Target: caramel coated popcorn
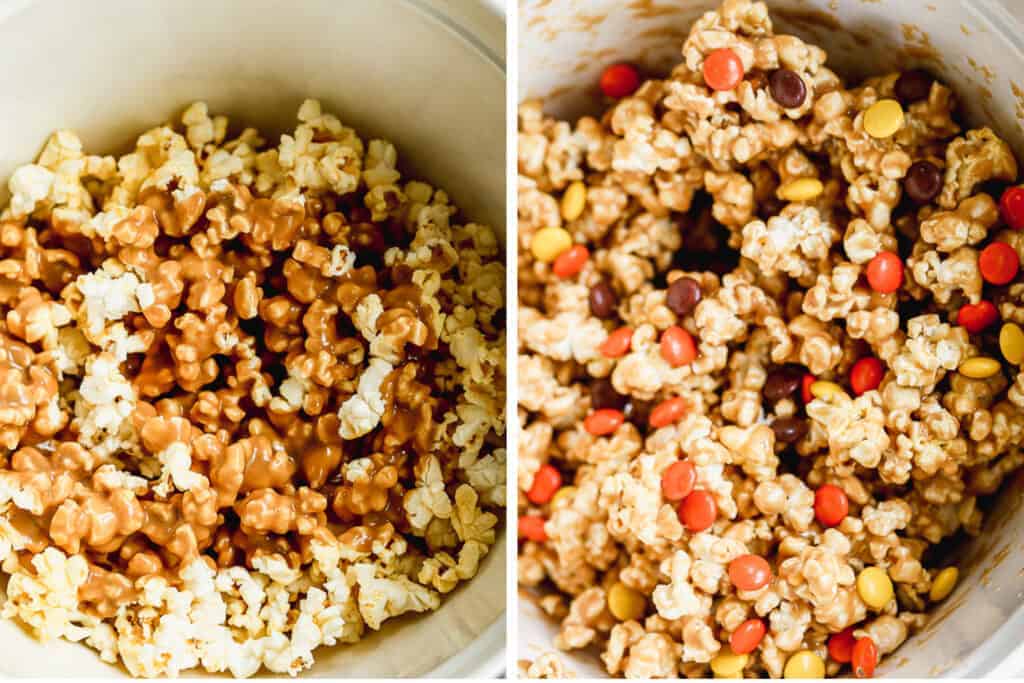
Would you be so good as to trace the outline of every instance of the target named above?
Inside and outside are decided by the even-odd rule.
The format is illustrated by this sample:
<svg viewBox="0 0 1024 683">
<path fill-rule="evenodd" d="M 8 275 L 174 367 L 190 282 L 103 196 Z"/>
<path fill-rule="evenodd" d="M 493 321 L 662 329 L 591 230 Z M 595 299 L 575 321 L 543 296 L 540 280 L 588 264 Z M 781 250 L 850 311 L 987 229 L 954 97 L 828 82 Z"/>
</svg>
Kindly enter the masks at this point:
<svg viewBox="0 0 1024 683">
<path fill-rule="evenodd" d="M 1024 378 L 1020 330 L 998 335 L 1001 324 L 1024 321 L 1019 267 L 1024 241 L 999 196 L 1020 178 L 1010 147 L 990 128 L 963 129 L 952 90 L 921 71 L 890 73 L 849 85 L 827 67 L 826 51 L 792 36 L 776 34 L 765 2 L 728 0 L 696 21 L 681 48 L 682 60 L 667 76 L 630 85 L 630 65 L 610 67 L 601 82 L 610 106 L 600 117 L 568 122 L 545 117 L 540 101 L 523 102 L 519 119 L 519 583 L 558 624 L 557 649 L 583 651 L 611 675 L 635 678 L 829 676 L 873 672 L 878 660 L 836 658 L 840 643 L 869 639 L 884 658 L 927 623 L 930 606 L 950 593 L 931 591 L 942 568 L 932 546 L 984 532 L 984 502 L 1024 460 Z M 524 677 L 558 677 L 561 661 L 547 654 L 521 668 Z M 556 253 L 536 248 L 537 234 L 566 244 Z"/>
<path fill-rule="evenodd" d="M 0 557 L 8 581 L 2 615 L 19 621 L 41 640 L 64 638 L 94 647 L 105 662 L 121 662 L 133 676 L 174 676 L 193 668 L 248 677 L 261 670 L 294 675 L 312 665 L 315 648 L 356 641 L 394 616 L 438 609 L 444 594 L 473 577 L 494 542 L 505 496 L 504 403 L 505 390 L 504 271 L 498 239 L 489 227 L 456 220 L 457 210 L 443 191 L 399 176 L 396 147 L 383 140 L 365 141 L 312 99 L 300 107 L 298 127 L 275 147 L 250 128 L 229 139 L 227 121 L 196 102 L 176 122 L 141 134 L 133 151 L 119 158 L 89 155 L 70 130 L 51 135 L 37 161 L 17 170 L 10 180 L 11 200 L 0 216 Z"/>
</svg>

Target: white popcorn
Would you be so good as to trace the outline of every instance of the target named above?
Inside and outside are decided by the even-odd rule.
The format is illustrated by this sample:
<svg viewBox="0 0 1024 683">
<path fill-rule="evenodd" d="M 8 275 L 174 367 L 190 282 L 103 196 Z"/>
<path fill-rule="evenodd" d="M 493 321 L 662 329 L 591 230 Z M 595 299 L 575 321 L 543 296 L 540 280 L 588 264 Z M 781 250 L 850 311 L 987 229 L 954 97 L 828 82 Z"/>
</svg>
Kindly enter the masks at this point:
<svg viewBox="0 0 1024 683">
<path fill-rule="evenodd" d="M 404 504 L 410 523 L 414 529 L 422 532 L 435 517 L 445 519 L 450 517 L 452 510 L 451 502 L 445 490 L 445 482 L 438 459 L 432 456 L 427 459 L 427 464 L 417 482 L 417 486 L 406 494 Z"/>
<path fill-rule="evenodd" d="M 335 245 L 332 249 L 330 255 L 330 260 L 325 275 L 328 277 L 340 277 L 351 271 L 354 267 L 356 258 L 356 254 L 344 245 Z"/>
<path fill-rule="evenodd" d="M 180 442 L 173 442 L 156 455 L 163 469 L 158 483 L 154 486 L 154 490 L 160 495 L 167 496 L 171 493 L 171 485 L 179 491 L 187 491 L 198 488 L 205 488 L 209 486 L 209 481 L 204 475 L 191 469 L 192 461 L 190 444 Z"/>
<path fill-rule="evenodd" d="M 338 414 L 340 422 L 339 434 L 345 439 L 351 440 L 367 434 L 377 426 L 384 411 L 385 406 L 381 391 L 381 386 L 384 380 L 393 370 L 393 366 L 386 361 L 378 358 L 371 358 L 359 381 L 357 393 L 348 399 L 340 406 Z"/>
<path fill-rule="evenodd" d="M 403 576 L 393 577 L 377 577 L 378 569 L 375 565 L 367 563 L 358 563 L 349 569 L 350 576 L 360 587 L 358 602 L 360 613 L 369 627 L 377 630 L 386 619 L 411 611 L 421 612 L 436 609 L 440 604 L 440 597 L 436 592 L 413 582 Z"/>
<path fill-rule="evenodd" d="M 37 204 L 48 197 L 55 179 L 54 173 L 48 169 L 35 164 L 29 164 L 18 168 L 12 175 L 8 184 L 11 195 L 10 210 L 13 217 L 18 218 L 31 214 L 36 208 Z"/>
<path fill-rule="evenodd" d="M 136 294 L 142 280 L 133 272 L 128 271 L 117 273 L 116 267 L 107 262 L 103 269 L 78 276 L 73 284 L 83 298 L 80 314 L 84 330 L 91 340 L 96 340 L 102 332 L 107 321 L 119 320 L 129 313 L 142 311 Z"/>
</svg>

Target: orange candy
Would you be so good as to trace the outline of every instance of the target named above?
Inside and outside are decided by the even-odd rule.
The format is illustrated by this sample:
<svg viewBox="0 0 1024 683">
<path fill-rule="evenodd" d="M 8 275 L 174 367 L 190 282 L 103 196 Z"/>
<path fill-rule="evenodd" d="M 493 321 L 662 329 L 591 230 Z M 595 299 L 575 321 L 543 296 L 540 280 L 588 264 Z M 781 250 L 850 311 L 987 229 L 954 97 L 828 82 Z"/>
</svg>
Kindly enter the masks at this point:
<svg viewBox="0 0 1024 683">
<path fill-rule="evenodd" d="M 584 245 L 575 245 L 558 256 L 553 263 L 552 267 L 552 271 L 557 277 L 564 278 L 572 277 L 581 271 L 589 258 L 589 250 Z"/>
<path fill-rule="evenodd" d="M 661 486 L 665 498 L 670 501 L 680 501 L 690 495 L 696 482 L 696 471 L 694 465 L 686 459 L 672 464 L 663 472 Z"/>
<path fill-rule="evenodd" d="M 879 252 L 867 265 L 866 273 L 869 284 L 873 290 L 882 293 L 891 293 L 897 291 L 903 283 L 904 267 L 903 263 L 897 254 L 890 252 Z"/>
<path fill-rule="evenodd" d="M 661 402 L 652 410 L 648 419 L 650 426 L 657 429 L 676 422 L 684 416 L 688 408 L 688 404 L 683 397 L 674 397 Z"/>
<path fill-rule="evenodd" d="M 618 358 L 626 354 L 629 350 L 631 346 L 631 340 L 633 332 L 632 328 L 623 326 L 613 331 L 599 347 L 599 351 L 607 358 Z"/>
<path fill-rule="evenodd" d="M 711 527 L 717 517 L 717 506 L 712 495 L 705 490 L 695 490 L 684 499 L 678 510 L 679 519 L 690 532 L 697 533 L 703 531 Z"/>
<path fill-rule="evenodd" d="M 744 79 L 744 68 L 741 60 L 735 52 L 727 47 L 712 51 L 704 60 L 703 69 L 704 80 L 709 87 L 717 91 L 730 90 L 734 88 Z"/>
<path fill-rule="evenodd" d="M 736 558 L 729 563 L 727 571 L 730 580 L 739 590 L 748 591 L 757 590 L 767 585 L 771 581 L 772 575 L 770 564 L 763 557 L 752 554 L 746 554 Z"/>
<path fill-rule="evenodd" d="M 530 489 L 526 494 L 529 501 L 537 505 L 548 503 L 561 486 L 562 482 L 561 474 L 553 465 L 546 464 L 541 466 L 534 476 L 534 480 Z"/>
<path fill-rule="evenodd" d="M 877 647 L 873 640 L 869 637 L 863 637 L 856 640 L 855 644 L 852 650 L 851 663 L 854 675 L 858 678 L 869 678 L 873 676 L 878 660 L 878 652 Z"/>
<path fill-rule="evenodd" d="M 729 644 L 732 651 L 737 654 L 746 654 L 755 650 L 760 643 L 766 633 L 766 626 L 763 620 L 759 619 L 750 619 L 740 624 L 730 636 L 729 640 Z"/>
<path fill-rule="evenodd" d="M 824 484 L 815 491 L 814 509 L 816 518 L 823 526 L 830 527 L 838 525 L 847 516 L 849 509 L 848 497 L 842 489 L 832 484 Z"/>
<path fill-rule="evenodd" d="M 587 416 L 584 421 L 584 429 L 589 433 L 596 436 L 603 436 L 614 433 L 625 421 L 625 416 L 621 411 L 613 409 L 600 409 Z"/>
<path fill-rule="evenodd" d="M 518 537 L 537 542 L 544 542 L 549 539 L 544 528 L 546 521 L 543 517 L 532 515 L 526 515 L 518 518 Z"/>
<path fill-rule="evenodd" d="M 662 357 L 673 367 L 680 367 L 693 361 L 697 356 L 696 344 L 691 334 L 679 326 L 673 325 L 664 331 L 661 338 L 660 347 Z"/>
</svg>

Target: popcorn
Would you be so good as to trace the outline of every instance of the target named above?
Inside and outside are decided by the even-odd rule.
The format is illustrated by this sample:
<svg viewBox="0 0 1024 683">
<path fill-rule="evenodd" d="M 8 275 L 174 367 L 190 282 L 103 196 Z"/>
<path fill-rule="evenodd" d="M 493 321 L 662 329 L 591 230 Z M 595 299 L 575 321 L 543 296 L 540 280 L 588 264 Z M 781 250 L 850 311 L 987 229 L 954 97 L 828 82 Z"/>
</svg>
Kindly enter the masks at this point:
<svg viewBox="0 0 1024 683">
<path fill-rule="evenodd" d="M 969 333 L 971 314 L 995 305 L 1001 320 L 1024 324 L 1020 277 L 993 287 L 981 274 L 982 246 L 1001 241 L 1024 259 L 1024 237 L 1000 226 L 998 198 L 985 193 L 1015 181 L 1019 169 L 1010 147 L 989 128 L 961 130 L 951 89 L 929 79 L 925 96 L 907 97 L 901 73 L 881 74 L 851 87 L 826 67 L 826 51 L 775 30 L 765 1 L 725 0 L 695 21 L 681 44 L 681 63 L 612 103 L 602 115 L 566 122 L 545 115 L 540 100 L 520 104 L 518 146 L 518 512 L 526 521 L 518 549 L 518 581 L 534 603 L 560 623 L 553 645 L 562 650 L 586 648 L 612 676 L 709 678 L 734 665 L 740 677 L 782 677 L 794 651 L 825 652 L 828 637 L 847 628 L 876 640 L 880 653 L 891 652 L 925 623 L 933 575 L 931 546 L 957 533 L 984 533 L 980 496 L 990 495 L 1024 463 L 1024 373 L 997 371 L 996 327 Z M 534 257 L 532 242 L 544 228 L 563 228 L 590 257 L 571 274 Z M 884 568 L 900 598 L 875 615 L 857 593 L 856 577 L 866 567 Z M 730 88 L 714 89 L 702 71 L 708 56 L 729 49 L 744 68 Z M 747 554 L 764 559 L 773 578 L 756 589 L 741 590 L 731 578 L 730 563 Z M 882 100 L 901 101 L 903 119 L 894 134 L 875 138 L 864 124 Z M 739 658 L 727 648 L 737 628 L 755 618 L 768 629 L 755 649 Z M 455 574 L 455 554 L 425 563 L 419 578 L 444 592 Z M 553 657 L 522 664 L 526 676 L 561 676 L 564 670 Z M 673 341 L 681 337 L 679 327 L 694 340 L 695 358 L 673 365 Z M 547 498 L 532 488 L 540 472 L 561 485 Z M 971 373 L 964 361 L 985 358 L 993 372 Z M 878 271 L 898 263 L 902 269 L 886 284 Z M 846 675 L 845 665 L 830 660 L 827 675 Z M 629 344 L 602 348 L 611 333 Z M 580 184 L 585 188 L 585 207 L 575 210 Z"/>
<path fill-rule="evenodd" d="M 341 422 L 339 433 L 345 439 L 355 439 L 373 430 L 377 425 L 383 413 L 385 406 L 381 393 L 381 386 L 385 379 L 393 371 L 393 366 L 385 360 L 375 358 L 370 360 L 369 365 L 360 378 L 357 393 L 345 401 L 339 409 L 338 417 Z"/>
<path fill-rule="evenodd" d="M 85 155 L 80 138 L 66 130 L 51 135 L 37 161 L 13 173 L 10 205 L 4 209 L 0 262 L 13 286 L 0 319 L 0 566 L 9 577 L 0 615 L 18 620 L 40 638 L 82 642 L 135 677 L 172 677 L 194 669 L 249 677 L 263 671 L 295 676 L 312 667 L 317 647 L 353 643 L 394 616 L 439 609 L 443 595 L 474 576 L 496 538 L 497 514 L 505 499 L 504 405 L 505 401 L 504 270 L 499 242 L 489 226 L 453 223 L 458 211 L 442 190 L 400 177 L 395 146 L 381 139 L 366 143 L 313 100 L 305 101 L 295 130 L 272 147 L 252 128 L 228 140 L 228 120 L 195 102 L 176 121 L 140 134 L 134 150 L 118 159 Z M 408 247 L 381 224 L 386 219 L 409 234 Z M 359 257 L 379 247 L 384 263 Z"/>
<path fill-rule="evenodd" d="M 37 204 L 49 196 L 55 178 L 54 173 L 45 167 L 33 164 L 29 164 L 18 168 L 12 175 L 8 185 L 11 195 L 11 201 L 9 209 L 12 217 L 19 218 L 31 214 L 36 208 Z"/>
</svg>

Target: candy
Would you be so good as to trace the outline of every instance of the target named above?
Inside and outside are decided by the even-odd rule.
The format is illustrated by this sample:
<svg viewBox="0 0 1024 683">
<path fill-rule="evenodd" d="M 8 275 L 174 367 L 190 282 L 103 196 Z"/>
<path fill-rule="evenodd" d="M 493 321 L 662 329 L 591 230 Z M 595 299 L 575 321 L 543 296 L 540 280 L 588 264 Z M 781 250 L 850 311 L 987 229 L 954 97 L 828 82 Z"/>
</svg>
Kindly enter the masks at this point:
<svg viewBox="0 0 1024 683">
<path fill-rule="evenodd" d="M 569 249 L 572 245 L 572 236 L 565 230 L 558 227 L 549 227 L 538 230 L 533 236 L 530 246 L 533 255 L 538 261 L 549 263 L 553 261 L 562 253 Z"/>
<path fill-rule="evenodd" d="M 956 585 L 959 575 L 959 570 L 955 567 L 946 567 L 937 574 L 932 583 L 929 593 L 929 599 L 933 602 L 938 602 L 943 600 L 951 594 Z"/>
<path fill-rule="evenodd" d="M 713 51 L 704 59 L 703 70 L 704 79 L 708 86 L 714 90 L 720 91 L 733 89 L 742 81 L 744 74 L 743 63 L 733 50 L 726 48 L 722 48 Z"/>
<path fill-rule="evenodd" d="M 584 245 L 574 245 L 567 250 L 561 253 L 555 260 L 552 266 L 552 271 L 556 276 L 564 278 L 572 277 L 580 272 L 589 258 L 589 251 Z"/>
<path fill-rule="evenodd" d="M 804 202 L 813 199 L 822 193 L 823 189 L 823 185 L 819 179 L 807 177 L 809 178 L 799 178 L 779 187 L 777 191 L 777 196 L 781 199 L 792 202 Z"/>
<path fill-rule="evenodd" d="M 563 219 L 568 222 L 574 221 L 583 213 L 586 203 L 587 192 L 586 185 L 580 181 L 574 181 L 566 190 L 562 197 L 560 209 Z"/>
<path fill-rule="evenodd" d="M 893 599 L 894 591 L 892 582 L 885 570 L 876 566 L 869 566 L 861 571 L 856 580 L 856 586 L 858 594 L 866 605 L 876 610 L 881 610 Z"/>
<path fill-rule="evenodd" d="M 1000 350 L 1003 356 L 1007 361 L 1016 365 L 1020 365 L 1024 360 L 1024 331 L 1016 323 L 1008 322 L 1003 325 L 1000 331 L 999 338 L 999 342 Z"/>
<path fill-rule="evenodd" d="M 988 357 L 974 357 L 965 361 L 959 366 L 958 371 L 961 375 L 974 379 L 986 379 L 993 376 L 998 373 L 1001 367 L 1000 363 L 996 360 Z"/>
<path fill-rule="evenodd" d="M 864 130 L 873 137 L 880 139 L 891 137 L 904 125 L 904 112 L 898 101 L 891 99 L 882 99 L 872 105 L 864 112 L 863 119 Z"/>
<path fill-rule="evenodd" d="M 1012 281 L 1017 274 L 1019 267 L 1019 258 L 1015 250 L 1008 244 L 1004 242 L 993 242 L 983 249 L 978 260 L 979 269 L 984 280 L 990 284 L 999 285 L 1005 285 Z"/>
<path fill-rule="evenodd" d="M 633 94 L 638 88 L 640 84 L 640 76 L 635 67 L 629 64 L 620 63 L 609 66 L 605 69 L 600 79 L 600 87 L 603 93 L 609 97 L 619 99 Z"/>
</svg>

